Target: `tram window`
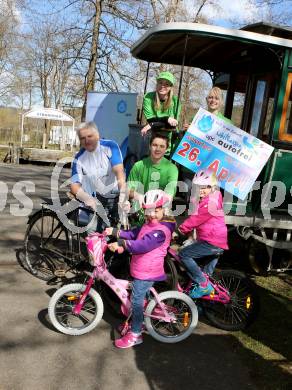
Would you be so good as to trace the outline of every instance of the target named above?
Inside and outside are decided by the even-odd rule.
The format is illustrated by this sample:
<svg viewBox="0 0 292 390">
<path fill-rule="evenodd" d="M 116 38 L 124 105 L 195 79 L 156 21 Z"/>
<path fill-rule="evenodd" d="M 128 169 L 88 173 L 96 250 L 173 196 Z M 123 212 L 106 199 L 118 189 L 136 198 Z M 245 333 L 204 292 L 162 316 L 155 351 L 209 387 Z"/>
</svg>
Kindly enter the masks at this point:
<svg viewBox="0 0 292 390">
<path fill-rule="evenodd" d="M 291 108 L 292 104 L 291 99 L 288 103 L 287 112 L 285 131 L 286 134 L 292 134 L 292 112 Z"/>
<path fill-rule="evenodd" d="M 292 87 L 292 73 L 289 73 L 288 76 L 286 87 L 285 95 L 283 101 L 282 115 L 281 116 L 279 132 L 279 139 L 287 141 L 292 142 Z"/>
<path fill-rule="evenodd" d="M 234 92 L 234 100 L 233 104 L 231 120 L 234 125 L 240 128 L 241 126 L 243 112 L 245 97 L 245 93 Z"/>
<path fill-rule="evenodd" d="M 264 99 L 265 90 L 266 86 L 266 81 L 262 80 L 258 80 L 257 83 L 256 92 L 254 102 L 252 117 L 251 123 L 250 134 L 251 134 L 256 137 L 258 136 L 260 122 L 262 111 Z"/>
<path fill-rule="evenodd" d="M 267 138 L 269 133 L 272 116 L 273 112 L 274 104 L 274 98 L 269 98 L 268 101 L 267 111 L 264 126 L 262 136 L 263 141 L 266 141 Z"/>
</svg>

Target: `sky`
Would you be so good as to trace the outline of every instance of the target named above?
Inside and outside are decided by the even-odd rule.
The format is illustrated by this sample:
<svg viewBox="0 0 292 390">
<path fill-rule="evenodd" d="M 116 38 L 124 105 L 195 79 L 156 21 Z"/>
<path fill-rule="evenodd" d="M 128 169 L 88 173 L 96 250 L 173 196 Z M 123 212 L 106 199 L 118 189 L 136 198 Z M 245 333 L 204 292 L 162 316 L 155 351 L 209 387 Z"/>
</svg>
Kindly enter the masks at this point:
<svg viewBox="0 0 292 390">
<path fill-rule="evenodd" d="M 229 28 L 239 28 L 245 25 L 262 21 L 277 15 L 287 15 L 292 14 L 292 0 L 283 0 L 274 6 L 271 14 L 266 6 L 255 6 L 262 0 L 209 0 L 213 5 L 205 5 L 203 9 L 203 14 L 212 24 Z M 17 10 L 13 7 L 14 14 L 16 13 L 17 17 L 22 23 L 22 27 L 23 31 L 27 31 L 32 22 L 30 16 L 36 15 L 40 19 L 52 11 L 52 4 L 61 9 L 66 0 L 59 0 L 59 2 L 48 0 L 30 0 L 28 4 L 31 6 L 31 10 Z M 194 0 L 182 0 L 192 16 L 195 14 L 198 1 Z M 0 0 L 0 17 L 6 3 L 12 4 L 19 0 Z M 0 88 L 7 84 L 7 74 L 3 73 L 0 76 Z M 145 32 L 141 30 L 136 30 L 132 36 L 136 40 Z M 67 8 L 66 13 L 66 17 L 70 18 L 70 13 Z M 170 1 L 168 0 L 161 0 L 166 4 Z M 292 16 L 288 20 L 292 24 Z M 55 7 L 54 12 L 57 12 Z M 276 3 L 278 0 L 274 0 Z"/>
<path fill-rule="evenodd" d="M 214 6 L 208 5 L 204 8 L 203 12 L 207 17 L 219 22 L 221 26 L 229 27 L 233 24 L 229 21 L 231 20 L 235 21 L 239 24 L 243 24 L 248 23 L 257 19 L 263 19 L 265 12 L 265 7 L 260 8 L 256 7 L 253 0 L 242 0 L 238 1 L 222 0 L 218 0 L 218 7 L 214 8 Z"/>
</svg>

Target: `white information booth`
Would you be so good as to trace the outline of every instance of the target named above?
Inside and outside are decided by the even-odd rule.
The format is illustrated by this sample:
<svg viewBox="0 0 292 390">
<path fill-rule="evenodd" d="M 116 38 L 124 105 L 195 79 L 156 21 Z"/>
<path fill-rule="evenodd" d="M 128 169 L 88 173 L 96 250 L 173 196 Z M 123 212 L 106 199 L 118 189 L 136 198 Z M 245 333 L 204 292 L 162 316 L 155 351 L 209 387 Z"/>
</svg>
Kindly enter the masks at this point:
<svg viewBox="0 0 292 390">
<path fill-rule="evenodd" d="M 137 93 L 132 93 L 112 92 L 108 93 L 98 92 L 89 92 L 87 96 L 86 121 L 94 121 L 99 129 L 100 134 L 102 138 L 115 140 L 120 146 L 129 134 L 129 124 L 136 123 L 137 109 Z"/>
<path fill-rule="evenodd" d="M 75 125 L 75 121 L 73 117 L 62 111 L 58 109 L 50 108 L 37 108 L 29 111 L 21 115 L 21 128 L 20 147 L 23 147 L 24 137 L 24 118 L 28 118 L 59 121 L 61 122 L 61 129 L 60 146 L 61 150 L 65 150 L 65 146 L 68 142 L 68 135 L 66 129 L 63 125 L 63 122 L 72 122 L 72 129 L 70 133 L 70 138 L 69 142 L 72 148 L 76 140 L 76 136 L 74 131 Z M 42 148 L 45 149 L 45 140 L 43 136 L 43 144 Z"/>
</svg>

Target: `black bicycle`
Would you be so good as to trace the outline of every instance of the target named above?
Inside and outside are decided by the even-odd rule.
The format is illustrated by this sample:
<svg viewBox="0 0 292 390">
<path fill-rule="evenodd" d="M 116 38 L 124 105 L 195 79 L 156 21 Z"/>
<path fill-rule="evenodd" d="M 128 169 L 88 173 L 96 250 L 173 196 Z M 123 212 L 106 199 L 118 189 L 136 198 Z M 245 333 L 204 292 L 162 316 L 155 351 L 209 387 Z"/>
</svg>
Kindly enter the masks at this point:
<svg viewBox="0 0 292 390">
<path fill-rule="evenodd" d="M 86 271 L 91 269 L 88 259 L 88 255 L 85 241 L 86 231 L 81 233 L 76 229 L 69 229 L 63 224 L 58 215 L 49 204 L 43 204 L 41 209 L 34 213 L 29 219 L 24 241 L 25 254 L 23 262 L 23 266 L 33 275 L 45 281 L 50 282 L 81 275 Z M 122 254 L 114 253 L 107 251 L 105 259 L 109 268 L 111 273 L 118 278 L 130 278 L 129 266 L 130 262 L 130 255 L 126 251 Z M 175 289 L 177 282 L 177 272 L 175 266 L 171 260 L 166 259 L 165 264 L 165 270 L 167 277 L 166 281 L 156 283 L 155 287 L 159 292 Z M 84 221 L 82 216 L 89 211 L 87 207 L 78 206 L 74 211 L 68 214 L 68 218 L 73 227 L 84 227 L 88 221 Z M 109 214 L 109 219 L 113 226 L 117 226 L 120 223 Z M 110 289 L 107 295 L 111 295 Z M 90 211 L 92 215 L 95 212 Z"/>
</svg>

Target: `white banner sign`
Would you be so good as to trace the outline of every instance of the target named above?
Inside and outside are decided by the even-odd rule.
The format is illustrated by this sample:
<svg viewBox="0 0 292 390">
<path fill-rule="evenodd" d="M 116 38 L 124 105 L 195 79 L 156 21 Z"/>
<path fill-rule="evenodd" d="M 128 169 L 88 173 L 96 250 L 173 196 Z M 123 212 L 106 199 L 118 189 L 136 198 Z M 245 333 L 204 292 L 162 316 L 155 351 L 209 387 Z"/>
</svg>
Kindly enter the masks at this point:
<svg viewBox="0 0 292 390">
<path fill-rule="evenodd" d="M 67 121 L 71 122 L 75 120 L 69 115 L 65 113 L 60 110 L 52 108 L 41 108 L 37 109 L 34 109 L 24 114 L 24 117 L 29 118 L 35 118 L 53 120 L 63 121 L 63 122 Z"/>
<path fill-rule="evenodd" d="M 242 200 L 246 198 L 254 183 L 273 151 L 273 147 L 205 110 L 200 108 L 183 138 L 177 148 L 172 159 L 195 172 L 204 169 L 208 169 L 213 170 L 217 177 L 219 185 Z"/>
</svg>

